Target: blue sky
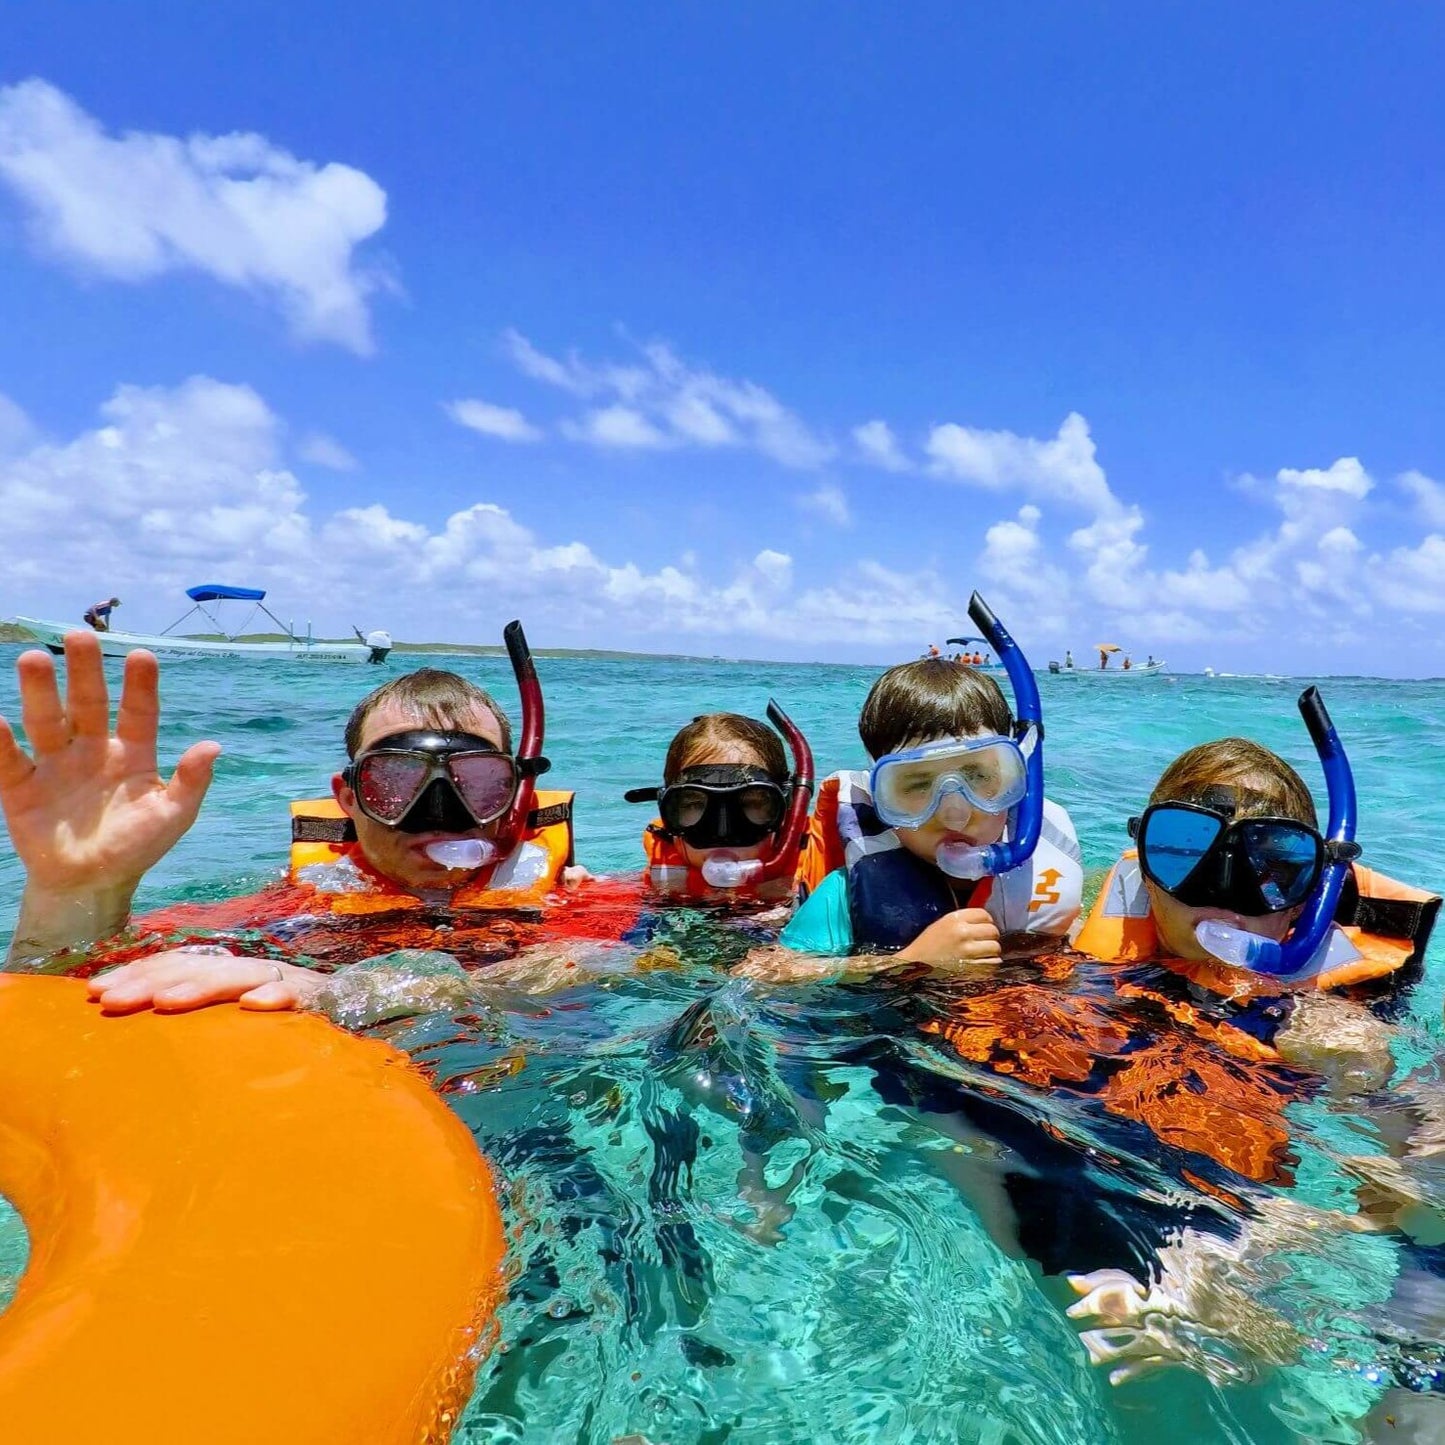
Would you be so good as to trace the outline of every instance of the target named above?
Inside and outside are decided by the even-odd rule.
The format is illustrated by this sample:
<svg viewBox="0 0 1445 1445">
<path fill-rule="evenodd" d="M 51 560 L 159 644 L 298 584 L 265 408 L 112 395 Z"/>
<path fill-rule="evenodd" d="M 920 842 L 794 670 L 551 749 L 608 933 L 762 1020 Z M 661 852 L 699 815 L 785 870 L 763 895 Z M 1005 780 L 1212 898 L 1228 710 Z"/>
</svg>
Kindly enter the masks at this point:
<svg viewBox="0 0 1445 1445">
<path fill-rule="evenodd" d="M 0 613 L 67 617 L 114 589 L 128 627 L 164 626 L 185 584 L 216 580 L 268 586 L 280 610 L 328 632 L 387 625 L 398 637 L 493 640 L 507 616 L 522 615 L 535 642 L 792 658 L 894 660 L 948 634 L 977 585 L 1039 660 L 1107 638 L 1189 667 L 1445 674 L 1445 436 L 1441 428 L 1443 19 L 1423 7 L 1259 6 L 821 6 L 448 6 L 405 17 L 388 5 L 113 7 L 62 3 L 7 8 L 0 22 L 0 508 L 8 533 Z"/>
</svg>

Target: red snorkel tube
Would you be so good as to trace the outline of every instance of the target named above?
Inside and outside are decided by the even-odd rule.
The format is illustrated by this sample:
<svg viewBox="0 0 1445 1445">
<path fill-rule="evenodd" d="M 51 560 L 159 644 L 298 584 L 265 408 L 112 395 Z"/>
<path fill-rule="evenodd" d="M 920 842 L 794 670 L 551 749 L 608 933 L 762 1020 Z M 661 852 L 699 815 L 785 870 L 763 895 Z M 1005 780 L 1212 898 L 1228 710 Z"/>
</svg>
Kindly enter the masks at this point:
<svg viewBox="0 0 1445 1445">
<path fill-rule="evenodd" d="M 521 698 L 522 727 L 520 744 L 513 756 L 517 779 L 515 791 L 507 811 L 495 822 L 492 837 L 441 839 L 425 848 L 428 858 L 446 868 L 460 870 L 485 869 L 487 880 L 519 844 L 527 829 L 535 798 L 535 778 L 549 769 L 551 763 L 541 754 L 544 732 L 544 698 L 526 639 L 519 620 L 507 624 L 503 635 Z"/>
<path fill-rule="evenodd" d="M 781 877 L 791 876 L 796 867 L 797 853 L 808 825 L 811 801 L 815 780 L 814 758 L 806 737 L 776 702 L 770 699 L 767 709 L 767 718 L 787 742 L 793 758 L 792 791 L 785 819 L 775 835 L 776 843 L 766 858 L 740 859 L 721 850 L 703 863 L 701 870 L 705 882 L 711 887 L 723 890 L 754 888 Z"/>
<path fill-rule="evenodd" d="M 515 848 L 526 830 L 535 798 L 535 778 L 550 769 L 550 762 L 542 753 L 545 725 L 544 698 L 532 656 L 520 621 L 513 620 L 504 627 L 503 636 L 520 695 L 521 707 L 521 739 L 514 753 L 519 781 L 511 806 L 497 827 L 495 842 L 503 857 Z"/>
</svg>

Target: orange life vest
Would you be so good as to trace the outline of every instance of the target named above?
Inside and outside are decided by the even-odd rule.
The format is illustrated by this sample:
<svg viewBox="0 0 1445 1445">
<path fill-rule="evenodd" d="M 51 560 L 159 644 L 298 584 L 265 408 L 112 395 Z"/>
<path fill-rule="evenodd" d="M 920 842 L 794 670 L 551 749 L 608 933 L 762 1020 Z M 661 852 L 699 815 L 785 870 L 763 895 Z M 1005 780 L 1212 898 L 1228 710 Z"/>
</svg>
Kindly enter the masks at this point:
<svg viewBox="0 0 1445 1445">
<path fill-rule="evenodd" d="M 803 847 L 800 851 L 794 879 L 799 899 L 805 899 L 827 875 L 845 865 L 844 842 L 838 827 L 839 795 L 841 776 L 835 773 L 824 780 L 818 790 Z"/>
<path fill-rule="evenodd" d="M 669 896 L 711 901 L 761 899 L 785 901 L 792 897 L 795 878 L 802 865 L 801 860 L 811 849 L 811 830 L 804 834 L 791 859 L 782 858 L 772 871 L 774 875 L 756 888 L 718 889 L 709 885 L 698 868 L 689 864 L 680 845 L 666 830 L 660 819 L 656 819 L 642 834 L 642 845 L 646 861 L 646 879 L 653 889 Z"/>
<path fill-rule="evenodd" d="M 288 875 L 293 883 L 310 886 L 314 892 L 311 907 L 323 906 L 336 914 L 364 914 L 425 907 L 424 902 L 375 872 L 366 862 L 356 842 L 355 826 L 332 797 L 291 803 L 292 840 Z M 491 872 L 486 881 L 471 883 L 453 893 L 447 906 L 458 911 L 536 906 L 560 885 L 562 870 L 573 862 L 572 793 L 538 790 L 527 828 L 517 846 Z M 328 868 L 338 869 L 339 876 L 325 873 Z"/>
<path fill-rule="evenodd" d="M 1335 921 L 1360 956 L 1314 975 L 1308 985 L 1328 990 L 1384 978 L 1421 958 L 1441 902 L 1440 897 L 1354 864 Z M 1156 962 L 1216 993 L 1237 999 L 1287 991 L 1288 983 L 1212 961 L 1188 961 L 1160 956 L 1160 947 L 1136 850 L 1126 850 L 1109 874 L 1074 944 L 1079 951 L 1106 962 Z"/>
</svg>

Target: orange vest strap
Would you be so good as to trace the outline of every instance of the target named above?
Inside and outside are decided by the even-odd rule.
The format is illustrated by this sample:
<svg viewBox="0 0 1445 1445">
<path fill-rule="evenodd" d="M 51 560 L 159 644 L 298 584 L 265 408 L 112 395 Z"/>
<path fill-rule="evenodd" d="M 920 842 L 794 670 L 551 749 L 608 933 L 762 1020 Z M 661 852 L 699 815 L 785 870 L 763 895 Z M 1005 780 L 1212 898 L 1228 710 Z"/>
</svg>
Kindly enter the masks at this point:
<svg viewBox="0 0 1445 1445">
<path fill-rule="evenodd" d="M 292 804 L 291 839 L 292 843 L 320 843 L 343 844 L 357 841 L 357 835 L 353 821 L 333 799 L 306 800 Z M 536 830 L 562 823 L 570 823 L 573 816 L 572 796 L 568 794 L 562 800 L 532 809 L 528 816 L 527 826 L 529 830 Z"/>
</svg>

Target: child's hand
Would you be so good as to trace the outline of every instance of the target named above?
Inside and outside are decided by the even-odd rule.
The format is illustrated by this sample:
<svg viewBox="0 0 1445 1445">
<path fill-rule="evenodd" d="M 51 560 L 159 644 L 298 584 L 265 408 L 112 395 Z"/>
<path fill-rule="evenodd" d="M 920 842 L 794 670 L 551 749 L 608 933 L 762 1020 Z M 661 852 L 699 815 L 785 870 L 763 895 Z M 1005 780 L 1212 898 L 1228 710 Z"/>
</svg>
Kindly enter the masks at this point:
<svg viewBox="0 0 1445 1445">
<path fill-rule="evenodd" d="M 997 962 L 1002 958 L 999 930 L 991 915 L 982 908 L 965 908 L 949 913 L 929 926 L 905 949 L 895 956 L 898 960 L 921 964 L 938 971 L 947 972 L 964 963 Z"/>
</svg>

